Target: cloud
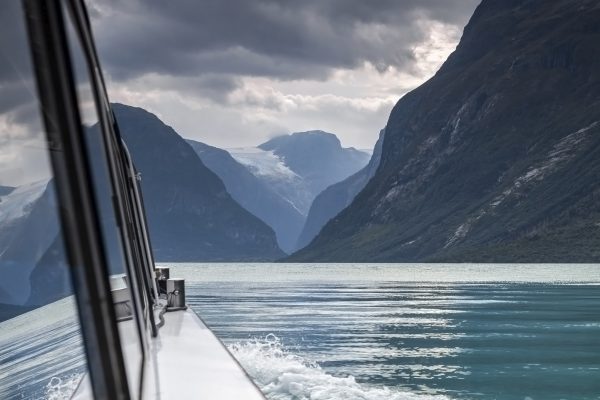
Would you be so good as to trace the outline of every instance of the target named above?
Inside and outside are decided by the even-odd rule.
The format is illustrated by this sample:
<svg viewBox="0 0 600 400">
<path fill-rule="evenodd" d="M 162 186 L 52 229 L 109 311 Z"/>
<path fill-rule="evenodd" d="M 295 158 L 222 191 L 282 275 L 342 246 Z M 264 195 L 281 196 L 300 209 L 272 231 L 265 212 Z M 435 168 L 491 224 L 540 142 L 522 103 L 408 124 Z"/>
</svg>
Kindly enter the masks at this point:
<svg viewBox="0 0 600 400">
<path fill-rule="evenodd" d="M 0 6 L 0 185 L 17 185 L 27 182 L 47 178 L 50 172 L 45 142 L 36 101 L 35 86 L 30 61 L 21 2 L 11 1 L 1 1 Z"/>
<path fill-rule="evenodd" d="M 277 134 L 314 129 L 322 129 L 338 134 L 344 145 L 365 148 L 372 146 L 397 99 L 430 77 L 455 47 L 464 26 L 479 0 L 170 0 L 89 0 L 88 5 L 95 37 L 111 100 L 143 107 L 155 113 L 184 136 L 222 147 L 255 145 Z M 0 1 L 0 168 L 27 171 L 26 160 L 13 154 L 18 148 L 16 137 L 38 140 L 41 136 L 22 17 L 19 13 L 20 2 Z M 0 181 L 24 179 L 35 174 L 30 172 L 9 174 L 0 172 Z M 39 149 L 38 141 L 26 146 Z"/>
<path fill-rule="evenodd" d="M 167 2 L 156 0 L 93 0 L 92 23 L 104 68 L 109 78 L 110 95 L 113 100 L 132 103 L 155 112 L 185 136 L 223 147 L 256 144 L 272 135 L 309 129 L 325 129 L 337 134 L 345 144 L 366 148 L 374 143 L 393 105 L 399 97 L 431 76 L 455 47 L 464 25 L 480 0 L 309 0 L 297 1 L 275 0 L 174 0 Z"/>
<path fill-rule="evenodd" d="M 417 59 L 413 48 L 428 38 L 426 22 L 440 22 L 445 24 L 462 26 L 476 5 L 476 0 L 371 0 L 308 0 L 298 1 L 256 0 L 172 0 L 167 3 L 156 0 L 95 0 L 92 19 L 100 49 L 107 70 L 118 80 L 149 73 L 179 76 L 193 76 L 219 73 L 252 76 L 263 76 L 281 79 L 325 79 L 332 69 L 358 67 L 369 61 L 381 71 L 392 66 L 400 69 L 413 67 Z"/>
</svg>

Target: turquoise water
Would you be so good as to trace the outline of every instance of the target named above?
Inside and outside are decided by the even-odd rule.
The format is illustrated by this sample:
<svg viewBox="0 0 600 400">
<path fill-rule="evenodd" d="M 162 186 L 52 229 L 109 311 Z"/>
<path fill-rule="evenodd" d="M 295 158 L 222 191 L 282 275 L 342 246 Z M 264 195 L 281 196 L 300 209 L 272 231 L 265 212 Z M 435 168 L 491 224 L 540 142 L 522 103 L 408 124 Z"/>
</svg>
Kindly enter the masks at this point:
<svg viewBox="0 0 600 400">
<path fill-rule="evenodd" d="M 245 265 L 178 265 L 171 274 L 186 277 L 188 302 L 229 346 L 271 399 L 408 399 L 417 398 L 488 399 L 600 399 L 600 266 L 501 266 L 461 265 L 457 266 L 381 265 Z"/>
<path fill-rule="evenodd" d="M 188 302 L 214 330 L 271 400 L 339 400 L 548 399 L 600 399 L 600 265 L 484 265 L 242 264 L 170 264 L 172 277 L 185 277 Z M 0 399 L 67 399 L 85 370 L 83 354 L 71 299 L 65 299 L 0 324 Z"/>
</svg>

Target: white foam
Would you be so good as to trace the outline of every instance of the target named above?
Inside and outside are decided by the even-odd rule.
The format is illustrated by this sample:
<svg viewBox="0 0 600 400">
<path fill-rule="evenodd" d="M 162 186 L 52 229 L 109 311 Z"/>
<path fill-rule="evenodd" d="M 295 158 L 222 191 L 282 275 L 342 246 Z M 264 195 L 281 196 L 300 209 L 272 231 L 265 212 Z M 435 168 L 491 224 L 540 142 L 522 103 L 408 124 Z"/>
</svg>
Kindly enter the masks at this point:
<svg viewBox="0 0 600 400">
<path fill-rule="evenodd" d="M 65 400 L 70 399 L 76 390 L 83 375 L 84 374 L 73 374 L 62 378 L 58 377 L 52 377 L 46 385 L 45 390 L 45 394 L 44 398 L 47 400 Z"/>
<path fill-rule="evenodd" d="M 337 377 L 329 374 L 317 364 L 287 351 L 275 335 L 270 334 L 263 340 L 256 339 L 229 345 L 229 349 L 270 400 L 352 400 L 356 399 L 365 400 L 445 400 L 449 398 L 442 395 L 422 394 L 380 386 L 358 383 L 353 376 Z"/>
</svg>

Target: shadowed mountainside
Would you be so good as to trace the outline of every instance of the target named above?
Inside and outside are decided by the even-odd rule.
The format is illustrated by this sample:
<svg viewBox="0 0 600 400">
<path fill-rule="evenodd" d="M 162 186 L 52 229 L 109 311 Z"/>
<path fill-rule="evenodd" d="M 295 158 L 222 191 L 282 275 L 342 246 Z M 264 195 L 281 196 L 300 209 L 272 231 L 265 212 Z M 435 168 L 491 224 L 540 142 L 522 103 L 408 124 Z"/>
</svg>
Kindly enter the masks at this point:
<svg viewBox="0 0 600 400">
<path fill-rule="evenodd" d="M 113 108 L 123 137 L 142 176 L 142 187 L 151 237 L 156 259 L 160 261 L 264 261 L 274 259 L 284 254 L 278 246 L 273 230 L 258 218 L 244 209 L 232 199 L 221 180 L 205 166 L 190 145 L 171 128 L 163 123 L 154 115 L 142 109 L 114 103 Z"/>
<path fill-rule="evenodd" d="M 309 246 L 289 258 L 294 261 L 387 261 L 558 262 L 599 262 L 600 256 L 600 116 L 600 2 L 587 0 L 510 0 L 504 1 L 484 0 L 474 13 L 457 48 L 432 79 L 400 99 L 391 113 L 387 125 L 380 165 L 374 177 L 349 206 L 328 223 Z"/>
<path fill-rule="evenodd" d="M 278 194 L 266 183 L 248 171 L 246 167 L 235 160 L 227 151 L 192 140 L 187 140 L 206 166 L 219 176 L 229 193 L 240 205 L 265 222 L 275 231 L 280 247 L 285 251 L 289 252 L 294 249 L 295 243 L 305 219 L 293 205 Z"/>
<path fill-rule="evenodd" d="M 375 145 L 372 157 L 368 164 L 362 169 L 356 173 L 342 181 L 334 184 L 328 187 L 316 197 L 312 204 L 302 231 L 298 239 L 297 248 L 300 249 L 308 245 L 326 223 L 350 204 L 354 198 L 365 186 L 375 173 L 380 162 L 384 130 L 382 130 Z"/>
</svg>

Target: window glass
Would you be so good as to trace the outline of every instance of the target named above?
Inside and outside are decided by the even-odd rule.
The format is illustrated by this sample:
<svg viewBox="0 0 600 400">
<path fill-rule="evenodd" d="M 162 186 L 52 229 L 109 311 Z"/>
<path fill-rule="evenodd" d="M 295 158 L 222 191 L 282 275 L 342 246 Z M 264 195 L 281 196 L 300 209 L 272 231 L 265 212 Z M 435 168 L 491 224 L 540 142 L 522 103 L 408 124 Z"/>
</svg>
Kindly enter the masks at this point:
<svg viewBox="0 0 600 400">
<path fill-rule="evenodd" d="M 124 219 L 123 227 L 127 227 L 127 216 L 119 217 L 115 203 L 123 183 L 122 170 L 112 171 L 106 148 L 112 145 L 106 142 L 94 98 L 93 88 L 83 48 L 73 25 L 70 13 L 65 9 L 68 41 L 77 82 L 77 89 L 80 111 L 84 124 L 83 130 L 89 159 L 91 160 L 93 185 L 100 216 L 104 245 L 107 252 L 108 269 L 111 276 L 111 284 L 120 335 L 131 394 L 135 399 L 142 376 L 143 351 L 142 332 L 145 327 L 140 319 L 142 314 L 139 307 L 143 300 L 140 296 L 131 255 L 124 246 L 120 219 Z M 117 176 L 112 175 L 115 171 Z M 117 185 L 115 190 L 114 181 Z"/>
<path fill-rule="evenodd" d="M 0 1 L 0 399 L 69 397 L 87 370 L 79 322 L 63 240 L 54 185 L 32 69 L 21 2 L 16 0 Z"/>
</svg>

